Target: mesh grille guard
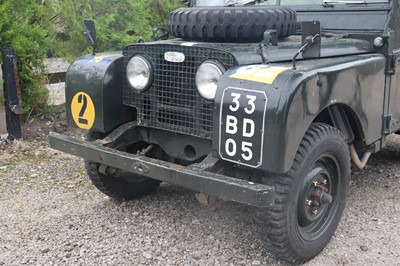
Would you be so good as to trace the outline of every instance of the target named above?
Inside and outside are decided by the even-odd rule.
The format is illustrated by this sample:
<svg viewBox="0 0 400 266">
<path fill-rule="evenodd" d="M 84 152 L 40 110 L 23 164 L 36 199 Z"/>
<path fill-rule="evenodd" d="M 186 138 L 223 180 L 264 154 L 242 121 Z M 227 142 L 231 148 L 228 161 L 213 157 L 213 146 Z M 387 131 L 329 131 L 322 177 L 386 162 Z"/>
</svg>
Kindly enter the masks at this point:
<svg viewBox="0 0 400 266">
<path fill-rule="evenodd" d="M 142 126 L 162 129 L 209 139 L 212 139 L 213 102 L 208 101 L 201 97 L 196 88 L 195 81 L 195 77 L 197 69 L 202 62 L 208 59 L 217 59 L 228 68 L 235 66 L 235 60 L 233 56 L 227 52 L 206 48 L 164 44 L 141 44 L 126 47 L 123 53 L 124 55 L 124 77 L 126 77 L 126 67 L 130 58 L 135 55 L 144 55 L 152 60 L 154 68 L 154 79 L 151 87 L 144 92 L 140 93 L 136 92 L 124 78 L 123 98 L 124 104 L 136 108 L 138 116 L 138 124 Z M 165 52 L 177 52 L 185 54 L 185 61 L 181 63 L 168 62 L 164 58 Z"/>
</svg>

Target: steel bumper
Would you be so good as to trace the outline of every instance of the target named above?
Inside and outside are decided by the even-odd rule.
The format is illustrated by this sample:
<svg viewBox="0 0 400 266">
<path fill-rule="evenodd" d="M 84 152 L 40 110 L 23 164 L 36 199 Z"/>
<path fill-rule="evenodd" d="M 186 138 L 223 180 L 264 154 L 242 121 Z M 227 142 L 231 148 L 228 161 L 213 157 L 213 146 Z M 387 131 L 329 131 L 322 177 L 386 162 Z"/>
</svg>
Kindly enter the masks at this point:
<svg viewBox="0 0 400 266">
<path fill-rule="evenodd" d="M 78 140 L 58 133 L 50 133 L 49 136 L 50 147 L 89 160 L 158 180 L 174 184 L 209 195 L 220 197 L 246 204 L 259 207 L 267 207 L 274 203 L 275 188 L 267 185 L 259 184 L 207 171 L 205 170 L 214 164 L 217 160 L 209 156 L 201 163 L 188 166 L 184 166 L 155 159 L 140 155 L 131 154 L 103 146 L 99 141 L 91 142 Z"/>
</svg>

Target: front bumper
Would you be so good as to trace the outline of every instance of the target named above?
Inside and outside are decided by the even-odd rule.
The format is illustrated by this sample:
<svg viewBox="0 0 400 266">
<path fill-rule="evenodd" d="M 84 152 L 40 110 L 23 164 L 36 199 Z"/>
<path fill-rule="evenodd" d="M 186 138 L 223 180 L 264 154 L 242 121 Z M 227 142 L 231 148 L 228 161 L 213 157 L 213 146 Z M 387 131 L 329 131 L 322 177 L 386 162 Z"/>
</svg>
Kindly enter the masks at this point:
<svg viewBox="0 0 400 266">
<path fill-rule="evenodd" d="M 106 147 L 99 141 L 90 142 L 78 140 L 58 133 L 50 133 L 49 136 L 50 147 L 86 159 L 147 177 L 177 185 L 206 194 L 227 199 L 246 204 L 258 207 L 267 207 L 273 204 L 275 191 L 274 187 L 262 184 L 258 184 L 251 182 L 207 171 L 211 167 L 218 161 L 210 155 L 200 163 L 188 166 L 184 166 L 140 155 L 131 154 Z"/>
</svg>

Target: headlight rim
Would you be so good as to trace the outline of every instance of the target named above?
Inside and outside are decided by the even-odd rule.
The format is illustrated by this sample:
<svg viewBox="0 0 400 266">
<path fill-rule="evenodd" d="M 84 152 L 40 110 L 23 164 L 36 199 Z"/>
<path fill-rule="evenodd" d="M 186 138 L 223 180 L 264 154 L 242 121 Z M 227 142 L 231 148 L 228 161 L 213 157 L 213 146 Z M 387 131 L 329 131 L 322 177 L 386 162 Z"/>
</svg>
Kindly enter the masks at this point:
<svg viewBox="0 0 400 266">
<path fill-rule="evenodd" d="M 152 61 L 147 55 L 143 54 L 134 54 L 129 58 L 126 69 L 126 74 L 125 74 L 129 85 L 134 91 L 138 93 L 142 93 L 146 91 L 152 86 L 154 79 L 154 67 Z M 136 58 L 135 57 L 141 60 L 148 68 L 150 73 L 148 82 L 144 88 L 142 89 L 138 89 L 136 88 L 132 85 L 128 76 L 128 66 L 132 59 Z"/>
<path fill-rule="evenodd" d="M 226 66 L 221 62 L 219 60 L 211 59 L 206 59 L 200 64 L 196 71 L 195 80 L 195 82 L 196 88 L 201 97 L 209 101 L 214 101 L 215 97 L 215 93 L 212 98 L 210 98 L 206 97 L 199 87 L 197 80 L 197 76 L 199 72 L 199 70 L 203 65 L 208 64 L 215 68 L 219 71 L 220 75 L 219 79 L 222 77 L 227 70 Z"/>
</svg>

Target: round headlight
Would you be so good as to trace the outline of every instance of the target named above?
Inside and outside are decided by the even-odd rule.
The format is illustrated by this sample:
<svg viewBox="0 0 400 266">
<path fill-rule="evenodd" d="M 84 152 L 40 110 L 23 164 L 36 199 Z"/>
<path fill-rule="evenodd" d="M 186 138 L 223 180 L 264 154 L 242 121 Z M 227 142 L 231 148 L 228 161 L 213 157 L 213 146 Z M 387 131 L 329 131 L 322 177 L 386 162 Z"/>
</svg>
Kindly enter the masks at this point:
<svg viewBox="0 0 400 266">
<path fill-rule="evenodd" d="M 220 63 L 213 61 L 206 61 L 201 64 L 197 71 L 196 76 L 196 85 L 199 92 L 201 96 L 209 100 L 213 100 L 215 97 L 218 82 L 221 77 L 226 70 Z"/>
<path fill-rule="evenodd" d="M 130 59 L 130 60 L 127 65 L 126 72 L 127 78 L 129 83 L 135 90 L 142 91 L 146 89 L 150 83 L 152 76 L 152 68 L 150 63 L 147 59 L 142 56 L 135 56 Z"/>
</svg>

